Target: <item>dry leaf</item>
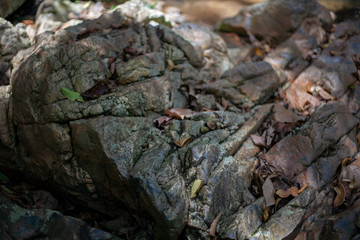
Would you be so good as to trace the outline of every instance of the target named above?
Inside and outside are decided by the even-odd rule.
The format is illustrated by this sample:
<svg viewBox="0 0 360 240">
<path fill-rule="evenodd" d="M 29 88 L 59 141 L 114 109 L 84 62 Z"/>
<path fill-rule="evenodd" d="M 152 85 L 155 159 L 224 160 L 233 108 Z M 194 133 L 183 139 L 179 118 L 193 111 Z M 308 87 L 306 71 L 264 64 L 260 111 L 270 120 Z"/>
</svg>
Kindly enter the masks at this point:
<svg viewBox="0 0 360 240">
<path fill-rule="evenodd" d="M 221 104 L 224 110 L 226 110 L 227 109 L 229 105 L 227 101 L 224 97 L 221 97 Z"/>
<path fill-rule="evenodd" d="M 267 177 L 267 178 L 264 183 L 262 187 L 263 193 L 265 200 L 266 206 L 271 206 L 275 204 L 274 193 L 275 195 L 275 190 L 272 182 L 270 177 Z"/>
<path fill-rule="evenodd" d="M 153 121 L 156 126 L 158 127 L 162 127 L 169 123 L 172 118 L 168 116 L 161 116 L 157 118 Z"/>
<path fill-rule="evenodd" d="M 184 138 L 179 140 L 175 142 L 174 142 L 177 146 L 182 147 L 183 147 L 190 143 L 190 142 L 194 139 L 190 137 L 186 137 Z"/>
<path fill-rule="evenodd" d="M 30 19 L 26 19 L 28 20 L 23 20 L 22 23 L 24 23 L 26 25 L 33 25 L 34 23 L 34 21 Z"/>
<path fill-rule="evenodd" d="M 319 93 L 320 97 L 326 100 L 332 100 L 335 98 L 323 89 L 323 88 L 320 87 L 316 90 L 318 90 L 317 92 Z"/>
<path fill-rule="evenodd" d="M 250 136 L 254 144 L 259 146 L 266 147 L 265 138 L 264 136 L 260 136 L 254 134 L 250 135 Z"/>
<path fill-rule="evenodd" d="M 301 193 L 308 187 L 309 183 L 308 182 L 300 189 L 299 189 L 297 193 L 300 194 Z"/>
<path fill-rule="evenodd" d="M 338 183 L 336 187 L 334 187 L 334 189 L 337 194 L 337 195 L 334 201 L 334 206 L 335 208 L 341 206 L 345 199 L 345 189 L 343 185 L 344 184 Z"/>
<path fill-rule="evenodd" d="M 221 217 L 222 213 L 221 211 L 213 221 L 210 226 L 210 236 L 215 237 L 216 235 L 216 228 L 219 221 Z"/>
<path fill-rule="evenodd" d="M 185 118 L 186 117 L 190 117 L 195 113 L 190 109 L 184 109 L 174 108 L 172 109 L 167 109 L 165 110 L 165 114 L 181 120 Z"/>
<path fill-rule="evenodd" d="M 256 47 L 254 50 L 254 54 L 261 58 L 265 57 L 264 56 L 264 53 L 263 52 L 260 48 Z"/>
<path fill-rule="evenodd" d="M 211 121 L 207 121 L 209 122 L 206 122 L 206 126 L 211 130 L 215 130 L 216 128 L 216 123 Z"/>
<path fill-rule="evenodd" d="M 263 213 L 263 220 L 266 222 L 269 218 L 270 214 L 269 213 L 270 207 L 265 207 L 265 209 Z"/>
<path fill-rule="evenodd" d="M 298 196 L 299 189 L 297 187 L 293 186 L 291 187 L 286 190 L 280 189 L 277 191 L 276 192 L 277 195 L 282 198 L 286 198 L 290 196 L 291 194 L 294 197 Z"/>
<path fill-rule="evenodd" d="M 300 120 L 300 117 L 292 111 L 288 109 L 287 109 L 282 105 L 278 103 L 274 105 L 273 112 L 274 112 L 271 117 L 277 122 L 283 122 L 292 123 L 298 121 L 296 120 Z"/>
<path fill-rule="evenodd" d="M 352 183 L 351 187 L 360 186 L 360 159 L 357 159 L 350 164 L 346 166 L 342 167 L 343 168 L 341 174 L 341 179 L 344 181 L 352 182 Z M 344 159 L 342 163 L 346 164 Z M 348 161 L 347 159 L 346 161 Z"/>
<path fill-rule="evenodd" d="M 282 199 L 283 198 L 277 198 L 275 202 L 275 212 L 277 210 L 278 206 L 278 205 Z"/>
<path fill-rule="evenodd" d="M 202 188 L 203 184 L 202 180 L 197 179 L 197 180 L 194 181 L 191 191 L 191 195 L 190 198 L 196 197 L 196 193 Z"/>
<path fill-rule="evenodd" d="M 347 164 L 349 164 L 347 163 L 353 159 L 351 158 L 345 158 L 342 162 L 341 166 L 341 170 L 345 169 L 343 168 L 346 167 Z"/>
</svg>

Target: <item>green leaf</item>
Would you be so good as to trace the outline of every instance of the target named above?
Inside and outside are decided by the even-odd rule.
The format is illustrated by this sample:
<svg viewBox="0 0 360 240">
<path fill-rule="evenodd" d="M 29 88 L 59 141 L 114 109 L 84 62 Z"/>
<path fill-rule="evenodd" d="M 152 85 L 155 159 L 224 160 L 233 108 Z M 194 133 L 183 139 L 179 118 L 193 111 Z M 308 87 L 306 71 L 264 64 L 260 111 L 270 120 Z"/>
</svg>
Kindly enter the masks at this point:
<svg viewBox="0 0 360 240">
<path fill-rule="evenodd" d="M 281 74 L 280 70 L 277 70 L 276 72 L 278 76 L 279 78 Z"/>
<path fill-rule="evenodd" d="M 191 191 L 191 195 L 190 198 L 191 198 L 195 197 L 197 192 L 200 190 L 203 185 L 202 180 L 197 179 L 197 180 L 194 181 Z"/>
<path fill-rule="evenodd" d="M 62 94 L 66 97 L 72 101 L 76 101 L 75 100 L 80 102 L 84 102 L 84 100 L 80 94 L 76 92 L 70 90 L 70 89 L 63 87 L 61 89 Z"/>
<path fill-rule="evenodd" d="M 116 5 L 111 5 L 110 8 L 110 10 L 112 10 L 116 8 Z"/>
<path fill-rule="evenodd" d="M 0 181 L 8 181 L 9 179 L 6 175 L 1 172 L 0 173 Z"/>
<path fill-rule="evenodd" d="M 90 7 L 90 6 L 92 2 L 90 1 L 89 1 L 85 3 L 84 6 L 85 9 L 89 7 Z"/>
<path fill-rule="evenodd" d="M 355 84 L 353 83 L 349 85 L 349 88 L 353 90 L 354 88 L 355 90 Z"/>
</svg>

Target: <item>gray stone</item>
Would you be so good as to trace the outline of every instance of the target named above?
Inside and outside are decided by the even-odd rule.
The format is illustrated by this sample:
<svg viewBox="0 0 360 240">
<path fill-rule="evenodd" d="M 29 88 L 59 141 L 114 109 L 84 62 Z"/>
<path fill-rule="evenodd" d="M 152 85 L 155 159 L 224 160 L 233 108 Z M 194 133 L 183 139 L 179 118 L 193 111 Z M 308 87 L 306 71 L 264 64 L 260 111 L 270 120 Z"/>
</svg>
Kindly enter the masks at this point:
<svg viewBox="0 0 360 240">
<path fill-rule="evenodd" d="M 11 14 L 22 5 L 25 1 L 26 0 L 3 0 L 0 7 L 0 18 L 5 18 Z"/>
<path fill-rule="evenodd" d="M 312 164 L 323 152 L 326 149 L 334 144 L 354 127 L 359 121 L 358 119 L 348 112 L 345 106 L 339 103 L 333 102 L 335 103 L 328 103 L 321 107 L 316 111 L 302 128 L 298 131 L 296 135 L 288 136 L 283 139 L 275 145 L 264 155 L 265 160 L 280 173 L 285 175 L 290 178 L 294 177 L 296 175 Z"/>
<path fill-rule="evenodd" d="M 21 208 L 14 204 L 0 204 L 0 223 L 2 227 L 0 229 L 0 235 L 2 239 L 22 239 L 37 238 L 60 239 L 93 239 L 91 240 L 108 239 L 119 240 L 121 239 L 108 233 L 94 228 L 92 228 L 82 221 L 72 217 L 64 216 L 59 212 L 46 209 L 35 209 L 29 210 Z"/>
</svg>

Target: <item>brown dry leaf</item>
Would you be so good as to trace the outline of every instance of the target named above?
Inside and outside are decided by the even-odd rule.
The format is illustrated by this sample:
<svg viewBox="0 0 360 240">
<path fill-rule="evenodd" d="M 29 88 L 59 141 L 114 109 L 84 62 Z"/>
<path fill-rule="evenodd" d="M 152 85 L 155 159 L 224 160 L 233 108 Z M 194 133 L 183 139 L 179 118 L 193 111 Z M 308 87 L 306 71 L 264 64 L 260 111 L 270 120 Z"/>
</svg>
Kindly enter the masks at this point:
<svg viewBox="0 0 360 240">
<path fill-rule="evenodd" d="M 294 197 L 298 196 L 298 193 L 299 189 L 297 187 L 293 186 L 291 187 L 286 190 L 280 189 L 277 191 L 276 192 L 277 195 L 282 198 L 286 198 L 290 196 L 291 194 Z"/>
<path fill-rule="evenodd" d="M 177 146 L 182 147 L 183 147 L 190 143 L 193 139 L 192 137 L 186 137 L 184 138 L 174 142 Z"/>
<path fill-rule="evenodd" d="M 279 198 L 277 198 L 275 202 L 275 212 L 277 210 L 278 206 L 278 205 L 282 199 L 281 197 Z"/>
<path fill-rule="evenodd" d="M 278 103 L 274 106 L 273 110 L 274 112 L 272 115 L 272 119 L 273 119 L 277 122 L 284 122 L 291 123 L 295 122 L 300 119 L 299 118 L 294 112 L 290 110 L 285 108 L 284 106 L 279 103 Z"/>
<path fill-rule="evenodd" d="M 323 88 L 319 87 L 318 86 L 317 92 L 319 93 L 320 97 L 326 100 L 334 100 L 334 97 L 324 90 Z"/>
<path fill-rule="evenodd" d="M 265 57 L 264 56 L 264 53 L 263 52 L 260 48 L 256 47 L 254 50 L 254 54 L 261 58 Z"/>
<path fill-rule="evenodd" d="M 291 123 L 280 122 L 276 122 L 274 126 L 274 130 L 279 133 L 286 133 L 292 130 L 296 127 L 297 124 L 295 122 Z"/>
<path fill-rule="evenodd" d="M 341 166 L 341 170 L 345 169 L 343 168 L 346 167 L 347 164 L 349 164 L 347 163 L 353 159 L 351 158 L 345 158 L 342 162 Z"/>
<path fill-rule="evenodd" d="M 168 66 L 167 67 L 170 72 L 172 70 L 177 68 L 179 67 L 175 65 L 171 59 L 166 59 L 167 64 Z"/>
<path fill-rule="evenodd" d="M 153 120 L 153 121 L 157 128 L 158 127 L 162 127 L 169 123 L 172 118 L 168 116 L 161 116 L 157 118 Z"/>
<path fill-rule="evenodd" d="M 210 226 L 210 236 L 215 237 L 216 235 L 216 228 L 219 221 L 221 217 L 222 213 L 221 211 L 213 221 Z"/>
<path fill-rule="evenodd" d="M 352 182 L 353 182 L 351 187 L 359 187 L 360 185 L 360 158 L 357 158 L 355 161 L 348 165 L 343 168 L 341 174 L 341 178 L 343 181 Z"/>
<path fill-rule="evenodd" d="M 334 189 L 337 194 L 337 195 L 334 201 L 334 206 L 335 208 L 341 206 L 345 199 L 345 189 L 343 185 L 344 184 L 338 183 L 336 187 L 334 187 Z"/>
<path fill-rule="evenodd" d="M 297 193 L 300 194 L 301 193 L 308 187 L 309 183 L 308 182 L 300 189 L 299 189 Z"/>
<path fill-rule="evenodd" d="M 207 108 L 203 108 L 200 110 L 207 112 L 213 112 L 215 111 Z"/>
<path fill-rule="evenodd" d="M 254 144 L 259 146 L 266 147 L 265 136 L 260 136 L 253 134 L 251 135 L 250 136 Z"/>
<path fill-rule="evenodd" d="M 211 130 L 215 130 L 216 128 L 216 123 L 212 121 L 208 121 L 207 123 L 206 121 L 206 126 Z"/>
<path fill-rule="evenodd" d="M 33 25 L 34 23 L 34 21 L 30 19 L 26 19 L 28 20 L 23 20 L 22 23 L 24 23 L 26 25 Z"/>
<path fill-rule="evenodd" d="M 221 105 L 225 111 L 227 109 L 229 105 L 227 100 L 223 97 L 221 97 Z"/>
<path fill-rule="evenodd" d="M 266 206 L 271 206 L 275 204 L 275 200 L 274 196 L 275 192 L 275 189 L 272 182 L 270 177 L 267 177 L 267 178 L 264 183 L 262 187 L 263 193 L 265 200 Z"/>
<path fill-rule="evenodd" d="M 191 195 L 190 198 L 194 198 L 196 195 L 199 190 L 200 192 L 200 188 L 201 189 L 203 185 L 203 181 L 198 179 L 194 181 L 191 191 Z"/>
<path fill-rule="evenodd" d="M 263 219 L 265 223 L 269 218 L 270 214 L 269 213 L 270 207 L 265 207 L 265 209 L 263 213 Z"/>
<path fill-rule="evenodd" d="M 184 109 L 175 108 L 171 109 L 167 109 L 165 110 L 165 114 L 181 120 L 185 118 L 186 117 L 191 117 L 194 113 L 195 112 L 190 109 Z"/>
</svg>

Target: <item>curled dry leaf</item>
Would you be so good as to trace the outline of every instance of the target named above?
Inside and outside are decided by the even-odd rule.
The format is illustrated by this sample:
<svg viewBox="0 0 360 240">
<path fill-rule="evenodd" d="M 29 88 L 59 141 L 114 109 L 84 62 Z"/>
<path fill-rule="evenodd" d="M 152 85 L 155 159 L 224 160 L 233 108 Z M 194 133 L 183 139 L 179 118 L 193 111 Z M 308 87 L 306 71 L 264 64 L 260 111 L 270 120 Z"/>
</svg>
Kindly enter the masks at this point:
<svg viewBox="0 0 360 240">
<path fill-rule="evenodd" d="M 275 192 L 275 188 L 274 187 L 270 177 L 267 177 L 267 178 L 264 183 L 262 187 L 263 192 L 265 200 L 266 206 L 271 206 L 275 204 L 275 200 L 274 196 Z"/>
<path fill-rule="evenodd" d="M 290 196 L 291 194 L 294 197 L 298 196 L 299 189 L 297 187 L 293 186 L 291 187 L 290 188 L 286 190 L 282 189 L 277 190 L 276 193 L 279 197 L 284 198 L 286 198 Z"/>
<path fill-rule="evenodd" d="M 265 207 L 265 209 L 263 213 L 263 219 L 265 222 L 269 219 L 270 215 L 269 213 L 270 207 Z"/>
<path fill-rule="evenodd" d="M 216 228 L 219 221 L 221 217 L 222 213 L 221 211 L 213 221 L 210 226 L 210 236 L 215 237 L 216 235 Z"/>
<path fill-rule="evenodd" d="M 360 159 L 357 159 L 351 163 L 346 166 L 345 166 L 350 160 L 343 159 L 342 166 L 341 179 L 344 181 L 352 183 L 350 184 L 352 185 L 348 187 L 355 188 L 360 186 Z"/>
<path fill-rule="evenodd" d="M 282 199 L 283 198 L 277 198 L 275 202 L 275 211 L 277 211 L 278 207 L 279 204 Z"/>
<path fill-rule="evenodd" d="M 86 100 L 92 100 L 96 99 L 105 94 L 109 92 L 110 90 L 105 80 L 102 80 L 97 83 L 92 87 L 80 95 Z"/>
<path fill-rule="evenodd" d="M 334 100 L 334 97 L 324 90 L 323 88 L 319 87 L 320 88 L 316 90 L 318 90 L 317 92 L 319 93 L 320 97 L 324 99 L 325 100 Z"/>
<path fill-rule="evenodd" d="M 221 105 L 224 109 L 225 111 L 229 106 L 229 105 L 227 101 L 224 97 L 221 97 Z"/>
<path fill-rule="evenodd" d="M 190 109 L 184 109 L 174 108 L 172 109 L 167 109 L 165 110 L 165 114 L 181 120 L 185 118 L 186 117 L 190 117 L 195 113 Z"/>
<path fill-rule="evenodd" d="M 24 23 L 26 25 L 33 25 L 34 23 L 34 21 L 30 19 L 26 19 L 28 20 L 23 20 L 22 23 Z"/>
<path fill-rule="evenodd" d="M 297 193 L 300 194 L 301 193 L 308 187 L 309 183 L 308 182 L 300 189 L 299 189 Z"/>
<path fill-rule="evenodd" d="M 177 68 L 179 67 L 175 65 L 171 59 L 166 59 L 167 65 L 168 70 L 170 71 Z"/>
<path fill-rule="evenodd" d="M 179 140 L 175 142 L 174 142 L 177 146 L 182 147 L 183 147 L 190 143 L 191 141 L 192 143 L 193 138 L 189 137 L 185 137 L 185 138 Z"/>
<path fill-rule="evenodd" d="M 353 158 L 345 158 L 342 162 L 341 166 L 341 170 L 343 170 L 352 159 Z"/>
<path fill-rule="evenodd" d="M 158 127 L 162 127 L 169 123 L 172 118 L 168 116 L 161 116 L 157 118 L 153 121 L 157 128 Z"/>
<path fill-rule="evenodd" d="M 250 136 L 254 144 L 259 146 L 266 147 L 265 136 L 260 136 L 253 134 L 251 135 Z"/>
<path fill-rule="evenodd" d="M 202 180 L 197 179 L 197 180 L 194 181 L 191 191 L 191 195 L 190 198 L 192 198 L 196 197 L 197 192 L 200 191 L 201 187 L 202 189 L 203 184 Z"/>
<path fill-rule="evenodd" d="M 338 183 L 336 187 L 334 187 L 334 189 L 337 194 L 337 195 L 334 201 L 334 206 L 335 208 L 341 206 L 345 199 L 345 189 L 343 185 L 344 184 Z"/>
</svg>

